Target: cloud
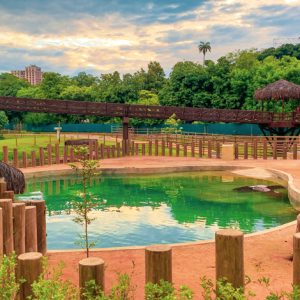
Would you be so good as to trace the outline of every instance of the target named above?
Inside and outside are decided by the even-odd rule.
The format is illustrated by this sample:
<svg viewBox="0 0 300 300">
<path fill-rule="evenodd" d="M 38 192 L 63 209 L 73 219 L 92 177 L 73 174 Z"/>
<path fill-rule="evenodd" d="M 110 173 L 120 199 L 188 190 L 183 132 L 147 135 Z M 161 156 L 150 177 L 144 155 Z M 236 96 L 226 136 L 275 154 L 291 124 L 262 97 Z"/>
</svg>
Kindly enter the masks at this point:
<svg viewBox="0 0 300 300">
<path fill-rule="evenodd" d="M 215 59 L 235 49 L 268 47 L 272 45 L 273 38 L 288 35 L 298 35 L 300 7 L 300 0 L 251 0 L 247 1 L 233 0 L 206 1 L 192 0 L 187 1 L 171 0 L 134 0 L 126 1 L 116 0 L 112 1 L 92 0 L 81 1 L 77 0 L 55 0 L 49 1 L 31 0 L 25 1 L 21 0 L 9 1 L 0 0 L 0 61 L 2 70 L 20 69 L 30 63 L 38 64 L 45 70 L 71 74 L 78 70 L 88 70 L 97 75 L 118 70 L 122 73 L 133 72 L 141 67 L 145 68 L 150 60 L 159 60 L 168 73 L 177 61 L 184 60 L 201 61 L 197 46 L 200 41 L 210 41 L 212 45 L 212 53 L 207 53 L 207 59 Z"/>
</svg>

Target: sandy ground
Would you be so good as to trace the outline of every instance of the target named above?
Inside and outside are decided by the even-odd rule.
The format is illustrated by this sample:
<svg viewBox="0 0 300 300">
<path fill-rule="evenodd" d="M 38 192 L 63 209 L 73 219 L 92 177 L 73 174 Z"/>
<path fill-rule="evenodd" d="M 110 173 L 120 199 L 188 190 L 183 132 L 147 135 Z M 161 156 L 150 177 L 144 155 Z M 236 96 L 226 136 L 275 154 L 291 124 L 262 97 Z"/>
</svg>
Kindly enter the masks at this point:
<svg viewBox="0 0 300 300">
<path fill-rule="evenodd" d="M 271 230 L 262 234 L 256 234 L 245 237 L 245 273 L 253 280 L 247 287 L 255 291 L 257 295 L 254 299 L 263 299 L 268 291 L 258 283 L 258 279 L 264 276 L 271 279 L 271 291 L 290 290 L 292 280 L 292 238 L 295 231 L 295 224 L 285 225 L 275 230 Z M 246 175 L 255 176 L 259 173 L 262 178 L 267 178 L 268 174 L 263 168 L 280 170 L 290 173 L 293 177 L 296 188 L 300 188 L 300 161 L 279 160 L 275 161 L 271 160 L 266 161 L 260 160 L 243 160 L 226 162 L 221 160 L 189 158 L 161 157 L 125 157 L 127 158 L 108 159 L 101 162 L 101 169 L 129 169 L 138 171 L 139 168 L 148 169 L 174 168 L 184 166 L 200 166 L 204 168 L 208 166 L 229 166 L 246 168 L 250 170 L 235 171 Z M 214 242 L 177 246 L 173 248 L 173 277 L 175 285 L 187 284 L 195 291 L 196 295 L 195 299 L 202 299 L 200 291 L 200 277 L 205 276 L 214 279 L 215 275 L 215 263 Z M 106 266 L 106 287 L 107 291 L 116 281 L 116 272 L 123 272 L 132 273 L 133 284 L 136 286 L 135 299 L 143 299 L 144 269 L 144 248 L 130 249 L 104 250 L 93 251 L 92 255 L 104 259 Z M 70 251 L 66 252 L 49 252 L 50 265 L 56 265 L 60 260 L 65 263 L 64 277 L 70 279 L 76 284 L 78 280 L 78 261 L 85 256 L 81 251 Z M 38 167 L 33 170 L 36 172 L 48 172 L 69 169 L 67 165 Z M 22 170 L 27 174 L 31 173 L 33 169 L 29 168 Z"/>
</svg>

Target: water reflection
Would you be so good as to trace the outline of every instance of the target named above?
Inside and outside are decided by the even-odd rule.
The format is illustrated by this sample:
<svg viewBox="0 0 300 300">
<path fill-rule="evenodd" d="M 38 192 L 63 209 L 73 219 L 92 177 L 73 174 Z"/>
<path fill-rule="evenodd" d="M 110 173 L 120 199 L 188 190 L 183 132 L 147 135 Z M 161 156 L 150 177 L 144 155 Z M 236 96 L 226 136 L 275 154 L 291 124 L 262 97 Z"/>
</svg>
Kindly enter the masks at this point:
<svg viewBox="0 0 300 300">
<path fill-rule="evenodd" d="M 107 247 L 127 245 L 142 245 L 154 243 L 172 243 L 213 238 L 214 232 L 220 228 L 231 227 L 240 229 L 246 232 L 252 232 L 279 225 L 294 220 L 296 213 L 288 202 L 286 189 L 279 189 L 275 197 L 268 193 L 251 192 L 240 192 L 234 189 L 238 187 L 262 184 L 273 185 L 271 182 L 235 176 L 222 172 L 206 173 L 198 172 L 156 176 L 104 176 L 92 179 L 89 185 L 91 191 L 101 202 L 93 213 L 96 220 L 90 227 L 92 235 L 97 242 L 97 247 Z M 75 248 L 74 242 L 77 232 L 80 232 L 80 227 L 72 222 L 72 211 L 68 210 L 66 203 L 76 198 L 81 186 L 79 177 L 66 177 L 53 180 L 48 178 L 32 181 L 27 184 L 27 193 L 40 190 L 44 193 L 48 211 L 48 235 L 50 248 Z"/>
</svg>

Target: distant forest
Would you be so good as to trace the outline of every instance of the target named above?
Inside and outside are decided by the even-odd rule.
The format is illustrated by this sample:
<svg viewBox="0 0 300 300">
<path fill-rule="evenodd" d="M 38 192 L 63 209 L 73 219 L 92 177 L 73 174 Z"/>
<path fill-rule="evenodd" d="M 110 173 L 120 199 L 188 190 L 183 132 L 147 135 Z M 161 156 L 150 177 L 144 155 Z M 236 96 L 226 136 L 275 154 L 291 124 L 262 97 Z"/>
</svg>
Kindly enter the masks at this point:
<svg viewBox="0 0 300 300">
<path fill-rule="evenodd" d="M 81 71 L 77 76 L 71 77 L 52 72 L 44 73 L 44 79 L 40 85 L 32 86 L 27 82 L 7 73 L 0 74 L 0 95 L 32 98 L 65 99 L 81 101 L 107 102 L 150 105 L 168 105 L 194 107 L 239 109 L 251 110 L 261 109 L 261 104 L 253 100 L 254 90 L 282 78 L 300 85 L 300 45 L 285 44 L 277 48 L 270 48 L 259 51 L 255 49 L 237 51 L 221 57 L 215 62 L 206 60 L 204 65 L 190 61 L 179 62 L 174 65 L 168 78 L 159 62 L 153 61 L 149 63 L 146 70 L 141 69 L 132 74 L 121 74 L 117 71 L 96 77 Z M 86 116 L 57 115 L 47 114 L 7 112 L 6 115 L 10 122 L 15 123 L 19 122 L 36 125 L 62 122 L 79 123 L 84 120 Z M 281 103 L 265 103 L 266 109 L 273 111 L 280 111 Z M 120 121 L 88 116 L 90 122 L 97 122 Z M 294 101 L 289 101 L 285 107 L 287 111 L 293 111 L 298 104 Z M 161 122 L 153 120 L 145 120 L 146 126 Z M 132 119 L 133 125 L 139 125 L 142 121 Z M 5 118 L 5 113 L 1 112 L 0 118 Z"/>
</svg>

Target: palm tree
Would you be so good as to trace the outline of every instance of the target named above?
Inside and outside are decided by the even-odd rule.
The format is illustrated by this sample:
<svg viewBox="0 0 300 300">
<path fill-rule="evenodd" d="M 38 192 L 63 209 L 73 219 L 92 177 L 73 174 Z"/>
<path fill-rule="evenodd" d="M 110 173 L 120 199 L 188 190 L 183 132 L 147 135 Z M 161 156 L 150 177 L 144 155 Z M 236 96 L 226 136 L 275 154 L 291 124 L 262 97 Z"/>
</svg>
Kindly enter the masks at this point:
<svg viewBox="0 0 300 300">
<path fill-rule="evenodd" d="M 205 42 L 201 41 L 198 46 L 199 52 L 202 53 L 203 53 L 203 67 L 205 64 L 205 56 L 208 51 L 211 52 L 211 47 L 210 42 Z"/>
</svg>

